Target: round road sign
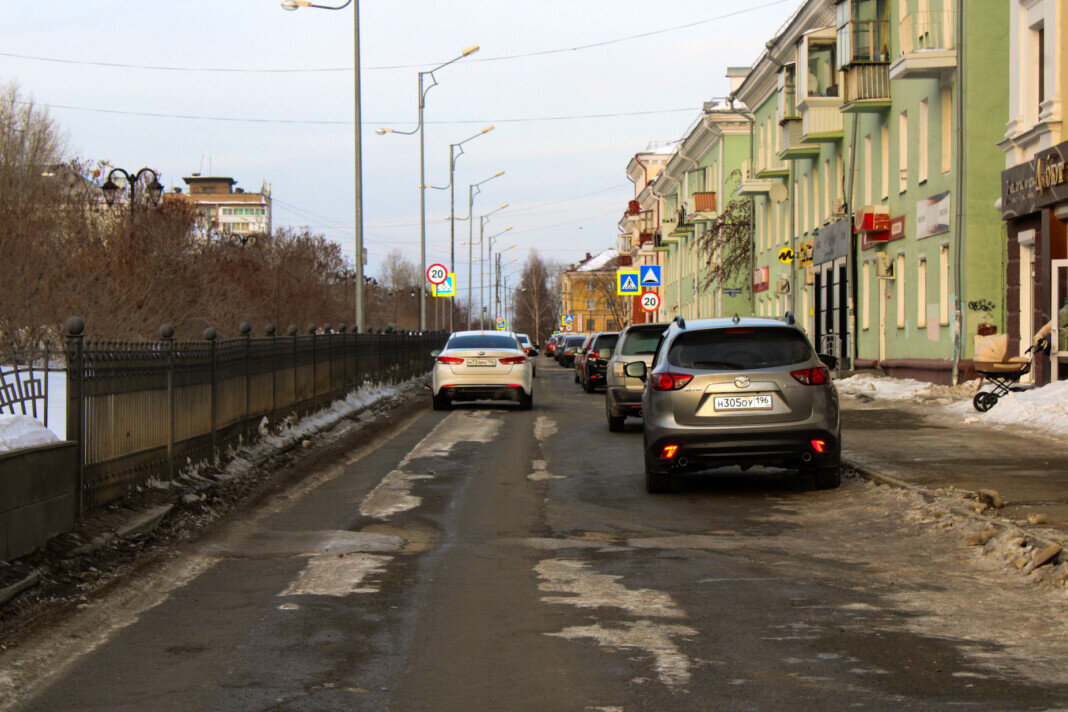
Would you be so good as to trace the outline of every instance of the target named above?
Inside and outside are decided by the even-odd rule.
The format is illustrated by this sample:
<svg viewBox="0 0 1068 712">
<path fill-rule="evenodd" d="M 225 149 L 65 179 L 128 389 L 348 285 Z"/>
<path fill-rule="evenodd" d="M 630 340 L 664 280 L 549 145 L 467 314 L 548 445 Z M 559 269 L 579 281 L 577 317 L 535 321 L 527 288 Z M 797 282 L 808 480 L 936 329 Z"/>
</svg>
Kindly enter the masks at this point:
<svg viewBox="0 0 1068 712">
<path fill-rule="evenodd" d="M 429 266 L 426 273 L 427 280 L 431 283 L 436 285 L 443 284 L 447 279 L 448 275 L 448 271 L 446 267 L 438 262 Z"/>
<path fill-rule="evenodd" d="M 648 291 L 641 295 L 640 300 L 640 304 L 642 309 L 647 312 L 654 312 L 660 307 L 660 297 L 656 292 Z"/>
<path fill-rule="evenodd" d="M 784 247 L 779 251 L 778 256 L 779 261 L 783 263 L 788 264 L 794 260 L 795 256 L 794 250 L 788 247 Z"/>
</svg>

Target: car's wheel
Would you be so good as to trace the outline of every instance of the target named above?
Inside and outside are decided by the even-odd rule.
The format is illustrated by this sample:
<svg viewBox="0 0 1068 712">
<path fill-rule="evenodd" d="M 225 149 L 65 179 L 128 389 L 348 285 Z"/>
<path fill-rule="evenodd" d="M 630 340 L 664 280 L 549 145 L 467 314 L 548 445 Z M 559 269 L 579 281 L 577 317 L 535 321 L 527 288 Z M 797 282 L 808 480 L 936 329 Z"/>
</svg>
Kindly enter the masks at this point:
<svg viewBox="0 0 1068 712">
<path fill-rule="evenodd" d="M 644 457 L 645 461 L 645 486 L 647 493 L 654 494 L 666 493 L 670 491 L 672 479 L 671 475 L 663 470 L 657 460 L 646 449 Z"/>
<path fill-rule="evenodd" d="M 830 466 L 823 466 L 816 468 L 813 474 L 814 485 L 816 489 L 833 489 L 839 487 L 841 483 L 841 466 L 837 464 Z"/>
<path fill-rule="evenodd" d="M 521 392 L 518 401 L 520 410 L 531 410 L 533 406 L 533 400 L 532 393 L 528 394 L 524 392 Z"/>
<path fill-rule="evenodd" d="M 577 372 L 573 372 L 573 379 L 576 384 L 580 383 L 580 380 Z"/>
<path fill-rule="evenodd" d="M 451 405 L 450 399 L 441 395 L 434 395 L 432 399 L 433 403 L 433 410 L 448 410 Z"/>
<path fill-rule="evenodd" d="M 586 393 L 595 393 L 596 387 L 590 379 L 587 378 L 583 380 L 583 388 Z"/>
<path fill-rule="evenodd" d="M 606 402 L 606 419 L 609 432 L 622 432 L 625 428 L 625 416 L 615 416 Z"/>
</svg>

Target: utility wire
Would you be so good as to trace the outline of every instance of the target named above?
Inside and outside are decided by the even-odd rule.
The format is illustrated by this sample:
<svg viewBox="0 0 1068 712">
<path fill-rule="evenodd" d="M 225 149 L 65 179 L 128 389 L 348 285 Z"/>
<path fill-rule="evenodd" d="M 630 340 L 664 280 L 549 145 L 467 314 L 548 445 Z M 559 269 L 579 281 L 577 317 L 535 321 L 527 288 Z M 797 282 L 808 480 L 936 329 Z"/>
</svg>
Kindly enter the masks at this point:
<svg viewBox="0 0 1068 712">
<path fill-rule="evenodd" d="M 154 65 L 59 58 L 0 51 L 0 56 L 31 61 L 122 69 L 139 69 L 175 72 L 246 73 L 284 74 L 309 73 L 352 72 L 354 67 L 266 68 L 203 67 L 164 65 Z M 465 63 L 481 63 L 505 61 L 579 51 L 607 46 L 691 28 L 786 3 L 794 0 L 772 0 L 774 1 L 696 21 L 642 33 L 581 45 L 490 57 L 468 59 Z M 385 70 L 418 69 L 436 66 L 433 62 L 417 64 L 362 66 L 361 70 Z"/>
<path fill-rule="evenodd" d="M 228 117 L 130 111 L 56 104 L 38 103 L 34 104 L 48 108 L 117 115 L 209 121 L 291 125 L 314 125 L 353 126 L 353 121 L 277 119 Z M 524 123 L 625 117 L 699 111 L 701 108 L 685 107 L 685 108 L 628 112 L 558 116 L 463 120 L 424 121 L 425 124 L 438 124 L 442 125 Z M 411 124 L 409 122 L 363 120 L 362 125 L 394 126 Z M 29 102 L 14 102 L 22 105 Z"/>
</svg>

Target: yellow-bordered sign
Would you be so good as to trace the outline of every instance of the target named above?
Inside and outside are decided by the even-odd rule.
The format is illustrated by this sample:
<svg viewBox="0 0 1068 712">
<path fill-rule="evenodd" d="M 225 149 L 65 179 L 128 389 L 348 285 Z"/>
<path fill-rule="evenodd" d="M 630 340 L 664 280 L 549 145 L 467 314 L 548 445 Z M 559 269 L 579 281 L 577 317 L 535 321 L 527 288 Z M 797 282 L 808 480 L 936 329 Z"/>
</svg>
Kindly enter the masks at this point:
<svg viewBox="0 0 1068 712">
<path fill-rule="evenodd" d="M 455 273 L 448 273 L 444 282 L 433 285 L 433 297 L 455 297 L 457 293 L 456 286 L 456 278 Z"/>
<path fill-rule="evenodd" d="M 636 296 L 641 294 L 640 279 L 640 273 L 638 269 L 618 270 L 616 276 L 617 295 L 622 296 Z"/>
</svg>

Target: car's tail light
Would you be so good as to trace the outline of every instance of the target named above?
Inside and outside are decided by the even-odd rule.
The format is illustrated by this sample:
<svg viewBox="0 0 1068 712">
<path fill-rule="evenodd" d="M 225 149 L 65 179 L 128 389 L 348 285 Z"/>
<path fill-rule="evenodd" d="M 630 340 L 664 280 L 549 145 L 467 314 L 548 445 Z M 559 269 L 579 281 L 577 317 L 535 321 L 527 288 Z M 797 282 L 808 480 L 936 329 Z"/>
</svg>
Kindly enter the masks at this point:
<svg viewBox="0 0 1068 712">
<path fill-rule="evenodd" d="M 462 358 L 444 356 L 440 356 L 437 358 L 437 362 L 443 364 L 460 364 L 464 363 L 464 359 Z"/>
<path fill-rule="evenodd" d="M 597 351 L 592 351 L 588 353 L 588 358 L 600 358 L 599 352 Z"/>
<path fill-rule="evenodd" d="M 825 453 L 827 445 L 824 440 L 812 440 L 811 443 L 813 449 L 816 453 L 821 454 Z"/>
<path fill-rule="evenodd" d="M 518 364 L 525 363 L 527 359 L 525 356 L 516 356 L 514 357 L 510 357 L 500 358 L 499 361 L 502 364 Z"/>
<path fill-rule="evenodd" d="M 680 446 L 673 444 L 663 446 L 659 455 L 659 459 L 673 459 L 676 455 Z"/>
<path fill-rule="evenodd" d="M 796 380 L 805 385 L 821 385 L 830 383 L 831 379 L 829 369 L 824 366 L 820 366 L 807 369 L 792 371 L 791 374 Z"/>
<path fill-rule="evenodd" d="M 650 382 L 653 389 L 661 391 L 678 390 L 691 381 L 693 377 L 687 374 L 679 374 L 667 372 L 660 372 L 651 374 Z"/>
</svg>

